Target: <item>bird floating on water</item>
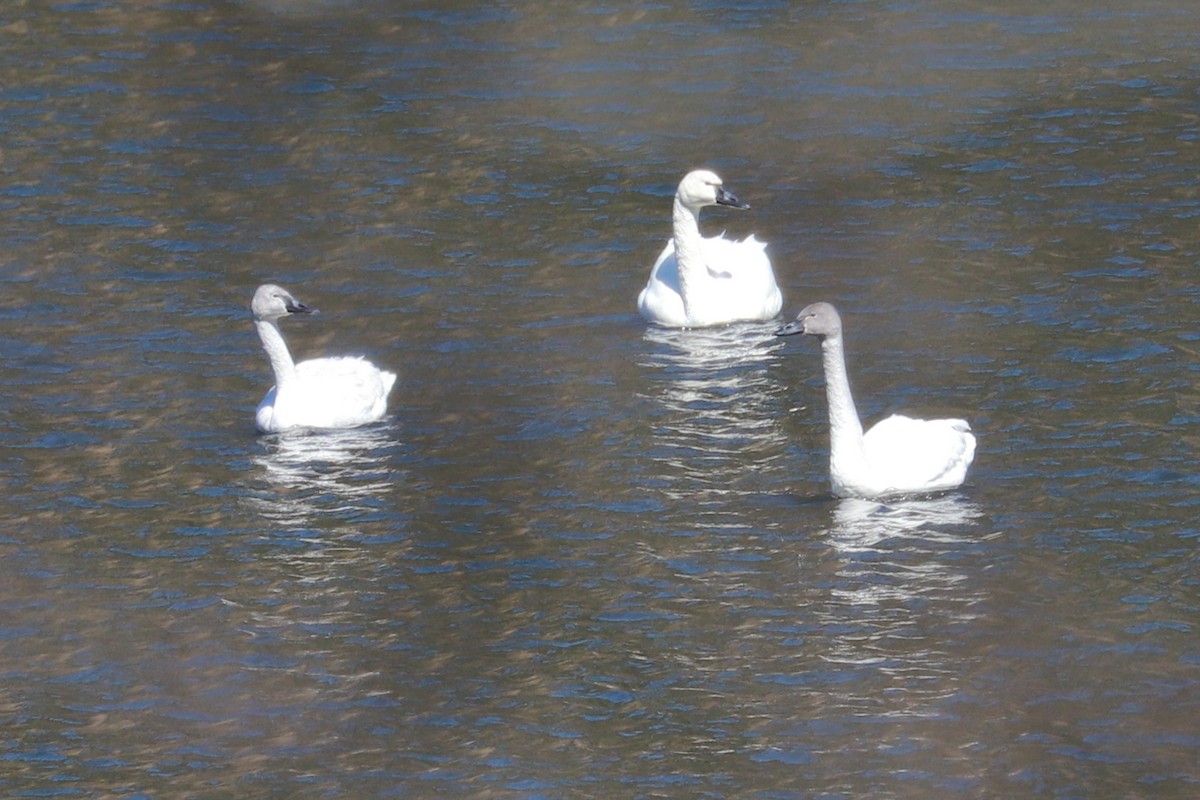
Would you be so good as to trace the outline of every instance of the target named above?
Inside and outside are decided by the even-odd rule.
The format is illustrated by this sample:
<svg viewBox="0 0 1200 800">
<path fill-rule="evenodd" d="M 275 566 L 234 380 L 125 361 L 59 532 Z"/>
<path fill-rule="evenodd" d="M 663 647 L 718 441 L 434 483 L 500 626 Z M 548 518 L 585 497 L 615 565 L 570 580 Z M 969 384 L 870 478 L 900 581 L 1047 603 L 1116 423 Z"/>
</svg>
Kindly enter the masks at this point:
<svg viewBox="0 0 1200 800">
<path fill-rule="evenodd" d="M 673 235 L 653 266 L 648 282 L 638 297 L 639 312 L 648 321 L 669 327 L 706 327 L 741 321 L 759 321 L 775 318 L 782 307 L 782 299 L 764 243 L 751 236 L 740 242 L 722 236 L 706 238 L 700 234 L 699 213 L 702 207 L 718 205 L 747 210 L 749 206 L 724 187 L 721 178 L 709 170 L 696 170 L 685 175 L 678 186 L 673 205 Z"/>
<path fill-rule="evenodd" d="M 272 433 L 294 428 L 331 429 L 353 427 L 378 420 L 385 415 L 388 395 L 396 380 L 394 373 L 380 369 L 361 357 L 325 357 L 294 363 L 278 324 L 278 319 L 295 314 L 314 314 L 318 311 L 298 301 L 286 290 L 274 284 L 258 286 L 251 305 L 257 331 L 274 373 L 275 385 L 267 392 L 256 411 L 256 426 L 260 432 Z"/>
<path fill-rule="evenodd" d="M 818 302 L 805 307 L 795 319 L 775 333 L 780 336 L 803 334 L 817 336 L 821 341 L 831 435 L 830 471 L 833 493 L 839 496 L 869 499 L 930 494 L 955 488 L 962 485 L 974 456 L 976 441 L 967 421 L 959 419 L 922 420 L 894 414 L 864 432 L 852 396 L 845 363 L 841 317 L 830 303 Z"/>
</svg>

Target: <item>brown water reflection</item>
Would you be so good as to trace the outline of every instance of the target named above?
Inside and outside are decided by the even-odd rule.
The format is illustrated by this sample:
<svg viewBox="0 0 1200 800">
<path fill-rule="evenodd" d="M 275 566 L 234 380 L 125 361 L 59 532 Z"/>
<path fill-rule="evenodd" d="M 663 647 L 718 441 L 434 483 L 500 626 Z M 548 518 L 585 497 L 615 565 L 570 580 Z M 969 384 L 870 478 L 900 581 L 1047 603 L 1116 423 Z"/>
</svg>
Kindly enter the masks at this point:
<svg viewBox="0 0 1200 800">
<path fill-rule="evenodd" d="M 1 507 L 0 794 L 100 797 L 1190 797 L 1195 794 L 1196 355 L 1196 52 L 1200 34 L 1192 7 L 1164 0 L 1121 9 L 1078 4 L 829 3 L 606 7 L 573 4 L 125 3 L 99 1 L 0 10 L 0 230 L 7 254 L 0 275 L 0 465 L 7 483 Z M 968 415 L 979 436 L 979 458 L 962 493 L 885 506 L 829 499 L 823 394 L 815 348 L 779 348 L 768 324 L 701 333 L 646 329 L 633 302 L 669 232 L 669 195 L 684 170 L 704 164 L 735 181 L 754 211 L 721 222 L 767 241 L 791 311 L 820 298 L 844 308 L 856 391 L 868 421 L 894 411 Z M 256 438 L 252 411 L 270 379 L 246 310 L 254 286 L 270 279 L 304 291 L 325 313 L 290 336 L 298 355 L 359 351 L 401 373 L 388 420 L 357 432 Z"/>
</svg>

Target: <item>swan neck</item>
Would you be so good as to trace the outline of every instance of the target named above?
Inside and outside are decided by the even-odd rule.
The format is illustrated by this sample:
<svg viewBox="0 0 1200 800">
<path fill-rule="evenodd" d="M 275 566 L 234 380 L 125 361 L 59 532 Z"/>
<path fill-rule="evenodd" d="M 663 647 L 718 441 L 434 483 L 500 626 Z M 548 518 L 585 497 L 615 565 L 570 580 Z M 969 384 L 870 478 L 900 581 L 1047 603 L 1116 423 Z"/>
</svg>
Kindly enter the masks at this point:
<svg viewBox="0 0 1200 800">
<path fill-rule="evenodd" d="M 842 337 L 838 335 L 825 337 L 822 342 L 822 353 L 831 430 L 831 458 L 835 461 L 846 458 L 862 459 L 863 447 L 863 431 L 853 398 L 846 368 Z"/>
<path fill-rule="evenodd" d="M 276 320 L 256 320 L 256 327 L 264 350 L 270 362 L 278 391 L 295 376 L 295 366 L 289 350 Z"/>
<path fill-rule="evenodd" d="M 703 253 L 703 240 L 700 232 L 698 211 L 686 207 L 676 195 L 673 208 L 673 238 L 679 282 L 685 312 L 690 318 L 691 312 L 689 305 L 689 288 L 698 285 L 707 269 Z"/>
</svg>

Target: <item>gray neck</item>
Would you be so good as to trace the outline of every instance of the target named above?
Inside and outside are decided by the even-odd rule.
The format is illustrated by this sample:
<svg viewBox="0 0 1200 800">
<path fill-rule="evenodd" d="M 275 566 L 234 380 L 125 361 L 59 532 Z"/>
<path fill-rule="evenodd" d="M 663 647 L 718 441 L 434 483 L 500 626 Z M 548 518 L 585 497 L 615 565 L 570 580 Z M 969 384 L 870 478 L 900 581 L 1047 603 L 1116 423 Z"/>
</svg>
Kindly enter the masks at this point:
<svg viewBox="0 0 1200 800">
<path fill-rule="evenodd" d="M 827 336 L 822 339 L 822 354 L 831 431 L 831 461 L 836 472 L 843 472 L 837 466 L 864 461 L 863 446 L 863 430 L 852 395 L 846 368 L 842 338 L 840 334 L 833 336 Z"/>
<path fill-rule="evenodd" d="M 295 366 L 276 320 L 256 320 L 256 327 L 264 350 L 271 364 L 277 390 L 281 389 L 287 383 L 291 382 L 295 375 Z"/>
</svg>

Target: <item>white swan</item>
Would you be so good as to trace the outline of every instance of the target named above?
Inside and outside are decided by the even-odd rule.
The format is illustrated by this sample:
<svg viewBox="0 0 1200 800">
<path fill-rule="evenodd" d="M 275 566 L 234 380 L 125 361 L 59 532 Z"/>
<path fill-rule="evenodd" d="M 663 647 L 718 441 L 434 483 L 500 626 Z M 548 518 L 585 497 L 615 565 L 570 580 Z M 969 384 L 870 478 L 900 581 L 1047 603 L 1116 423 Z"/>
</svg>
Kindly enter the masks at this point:
<svg viewBox="0 0 1200 800">
<path fill-rule="evenodd" d="M 275 385 L 267 392 L 256 411 L 256 426 L 261 432 L 272 433 L 296 427 L 330 429 L 351 427 L 381 419 L 386 410 L 387 397 L 396 379 L 395 373 L 379 369 L 366 360 L 356 357 L 334 357 L 311 359 L 295 365 L 278 325 L 278 320 L 290 314 L 318 313 L 298 301 L 287 291 L 278 285 L 266 284 L 257 288 L 251 307 L 257 330 L 274 373 Z"/>
<path fill-rule="evenodd" d="M 687 174 L 679 184 L 673 204 L 673 235 L 653 266 L 648 282 L 638 297 L 639 313 L 650 322 L 673 327 L 705 327 L 743 321 L 766 320 L 775 317 L 782 307 L 782 297 L 765 250 L 766 244 L 752 236 L 740 242 L 721 237 L 703 238 L 699 228 L 699 212 L 704 206 L 723 205 L 746 210 L 750 207 L 722 187 L 722 180 L 711 171 L 697 170 Z"/>
<path fill-rule="evenodd" d="M 958 487 L 964 480 L 974 455 L 976 442 L 967 422 L 959 419 L 921 420 L 895 415 L 881 421 L 864 434 L 853 400 L 846 370 L 840 315 L 831 304 L 820 302 L 805 307 L 796 319 L 776 332 L 780 336 L 802 333 L 819 337 L 821 341 L 831 432 L 830 472 L 833 491 L 838 496 L 868 499 L 933 493 Z"/>
</svg>

